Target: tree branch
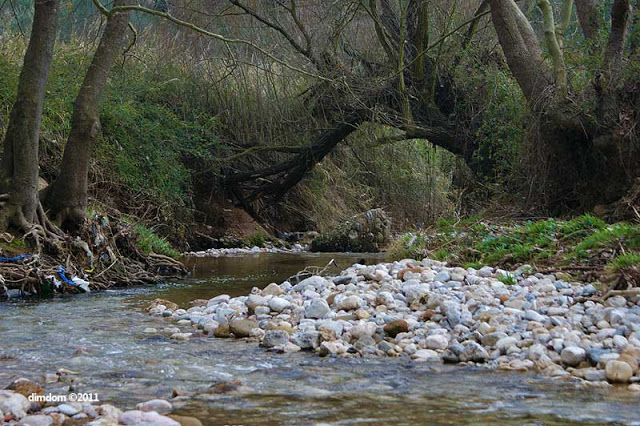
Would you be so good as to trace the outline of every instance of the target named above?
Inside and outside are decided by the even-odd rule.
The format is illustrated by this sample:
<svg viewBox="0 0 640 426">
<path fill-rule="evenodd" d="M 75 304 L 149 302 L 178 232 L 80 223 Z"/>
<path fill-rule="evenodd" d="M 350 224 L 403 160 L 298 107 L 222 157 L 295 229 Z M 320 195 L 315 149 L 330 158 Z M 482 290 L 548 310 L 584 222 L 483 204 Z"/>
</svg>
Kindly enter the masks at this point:
<svg viewBox="0 0 640 426">
<path fill-rule="evenodd" d="M 552 61 L 555 81 L 557 89 L 557 94 L 562 97 L 565 97 L 567 93 L 567 81 L 566 68 L 562 51 L 557 36 L 558 32 L 565 33 L 556 27 L 554 21 L 553 11 L 549 0 L 538 0 L 538 4 L 543 16 L 543 20 L 545 43 L 549 52 Z M 566 3 L 572 3 L 570 0 Z"/>
<path fill-rule="evenodd" d="M 92 0 L 93 2 L 103 14 L 107 15 L 122 11 L 136 11 L 145 13 L 166 19 L 176 24 L 190 29 L 204 35 L 221 41 L 225 43 L 234 44 L 241 44 L 249 46 L 275 62 L 289 69 L 298 73 L 324 81 L 333 81 L 316 73 L 313 73 L 292 65 L 278 58 L 269 52 L 257 45 L 247 40 L 228 38 L 216 33 L 214 33 L 199 27 L 194 24 L 177 18 L 167 13 L 158 11 L 141 6 L 120 6 L 112 8 L 110 12 L 97 0 Z"/>
<path fill-rule="evenodd" d="M 306 48 L 304 48 L 280 25 L 268 19 L 260 14 L 255 10 L 237 0 L 227 0 L 232 4 L 240 8 L 254 18 L 268 27 L 271 28 L 281 34 L 289 43 L 293 48 L 301 54 L 309 59 L 312 63 L 317 64 L 311 53 L 311 39 L 300 23 L 299 27 L 305 38 L 306 44 Z M 297 26 L 299 21 L 295 13 L 295 9 L 291 10 L 288 7 L 287 9 L 294 18 Z M 291 0 L 292 4 L 295 5 L 295 0 Z"/>
<path fill-rule="evenodd" d="M 603 67 L 603 76 L 607 84 L 614 80 L 620 72 L 620 66 L 625 43 L 627 36 L 628 29 L 631 13 L 631 9 L 630 0 L 614 0 L 611 12 L 611 30 L 605 52 Z"/>
<path fill-rule="evenodd" d="M 600 25 L 597 8 L 598 0 L 575 0 L 577 13 L 580 26 L 585 37 L 589 40 L 594 41 L 597 37 L 598 30 Z"/>
</svg>

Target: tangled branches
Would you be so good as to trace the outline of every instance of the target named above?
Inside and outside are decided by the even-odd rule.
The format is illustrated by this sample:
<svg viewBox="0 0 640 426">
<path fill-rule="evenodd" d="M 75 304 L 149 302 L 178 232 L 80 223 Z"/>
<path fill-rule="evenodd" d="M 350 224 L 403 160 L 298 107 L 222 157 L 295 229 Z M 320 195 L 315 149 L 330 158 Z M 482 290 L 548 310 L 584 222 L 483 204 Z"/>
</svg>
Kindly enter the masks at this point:
<svg viewBox="0 0 640 426">
<path fill-rule="evenodd" d="M 45 241 L 49 250 L 30 255 L 21 255 L 11 258 L 4 258 L 0 265 L 0 299 L 11 289 L 16 289 L 24 293 L 43 295 L 57 293 L 71 293 L 85 291 L 73 281 L 88 282 L 88 289 L 103 289 L 126 285 L 156 283 L 162 278 L 184 276 L 188 272 L 182 263 L 165 255 L 141 252 L 136 245 L 137 235 L 132 225 L 120 219 L 116 211 L 109 215 L 95 215 L 88 220 L 80 235 L 74 238 L 61 232 L 50 237 L 51 228 L 40 227 L 27 233 Z M 12 237 L 8 234 L 3 234 L 2 238 L 11 243 Z"/>
</svg>

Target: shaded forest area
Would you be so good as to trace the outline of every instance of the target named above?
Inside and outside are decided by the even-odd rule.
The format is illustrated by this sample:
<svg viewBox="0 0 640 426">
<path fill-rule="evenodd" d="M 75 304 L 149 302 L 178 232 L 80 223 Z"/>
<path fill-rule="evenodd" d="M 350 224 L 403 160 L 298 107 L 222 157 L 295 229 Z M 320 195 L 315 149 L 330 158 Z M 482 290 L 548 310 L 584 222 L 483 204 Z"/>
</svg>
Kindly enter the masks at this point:
<svg viewBox="0 0 640 426">
<path fill-rule="evenodd" d="M 0 126 L 4 130 L 2 228 L 52 248 L 51 241 L 86 232 L 87 217 L 98 212 L 108 215 L 112 207 L 144 230 L 145 225 L 184 248 L 197 246 L 198 235 L 221 236 L 232 227 L 240 207 L 271 231 L 327 230 L 343 219 L 378 206 L 389 212 L 396 230 L 405 230 L 443 218 L 485 211 L 520 216 L 572 214 L 592 210 L 612 219 L 635 217 L 638 169 L 639 43 L 638 5 L 631 1 L 398 0 L 356 1 L 132 1 L 46 0 L 34 1 L 3 2 L 0 12 Z"/>
</svg>

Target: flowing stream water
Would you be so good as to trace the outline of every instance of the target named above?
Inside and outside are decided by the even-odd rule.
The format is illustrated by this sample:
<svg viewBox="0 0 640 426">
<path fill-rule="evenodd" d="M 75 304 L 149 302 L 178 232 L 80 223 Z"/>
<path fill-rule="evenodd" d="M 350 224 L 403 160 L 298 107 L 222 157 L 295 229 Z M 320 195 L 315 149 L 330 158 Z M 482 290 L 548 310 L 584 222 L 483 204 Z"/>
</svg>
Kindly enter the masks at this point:
<svg viewBox="0 0 640 426">
<path fill-rule="evenodd" d="M 362 256 L 301 254 L 262 254 L 235 257 L 188 259 L 188 265 L 195 270 L 192 277 L 179 283 L 109 291 L 42 301 L 20 301 L 0 304 L 0 389 L 20 376 L 42 381 L 42 375 L 63 368 L 77 372 L 79 380 L 72 385 L 76 392 L 97 393 L 101 403 L 110 403 L 124 409 L 134 408 L 136 403 L 155 398 L 170 399 L 174 389 L 194 395 L 175 404 L 175 413 L 197 417 L 205 424 L 537 424 L 640 424 L 640 397 L 620 388 L 580 390 L 571 384 L 527 373 L 487 371 L 483 369 L 414 362 L 401 358 L 375 358 L 353 359 L 322 358 L 310 353 L 280 355 L 267 352 L 254 342 L 202 337 L 183 342 L 174 341 L 161 334 L 142 333 L 148 327 L 160 328 L 174 324 L 146 314 L 143 309 L 154 298 L 170 299 L 185 308 L 192 299 L 206 299 L 225 293 L 234 296 L 246 294 L 254 287 L 282 281 L 308 265 L 324 266 L 333 257 L 341 269 L 359 260 Z M 47 384 L 47 393 L 67 394 L 70 383 Z M 227 383 L 226 388 L 240 387 L 238 391 L 220 394 L 220 383 Z M 370 262 L 380 257 L 366 256 Z"/>
</svg>

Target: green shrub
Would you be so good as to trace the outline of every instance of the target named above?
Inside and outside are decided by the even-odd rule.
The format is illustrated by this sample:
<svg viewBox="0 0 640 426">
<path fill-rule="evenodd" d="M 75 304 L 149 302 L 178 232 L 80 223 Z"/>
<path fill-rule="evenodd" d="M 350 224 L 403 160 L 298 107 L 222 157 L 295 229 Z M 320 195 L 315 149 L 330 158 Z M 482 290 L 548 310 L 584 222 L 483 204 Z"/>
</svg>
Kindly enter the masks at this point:
<svg viewBox="0 0 640 426">
<path fill-rule="evenodd" d="M 136 245 L 140 251 L 146 254 L 150 254 L 153 253 L 166 255 L 177 259 L 180 255 L 165 238 L 160 236 L 152 229 L 140 223 L 136 223 L 128 218 L 124 218 L 123 221 L 130 223 L 137 234 Z"/>
<path fill-rule="evenodd" d="M 265 247 L 266 242 L 270 240 L 270 236 L 260 232 L 258 232 L 251 235 L 243 240 L 243 245 L 250 247 Z"/>
<path fill-rule="evenodd" d="M 517 279 L 515 275 L 508 272 L 503 274 L 499 277 L 499 281 L 500 281 L 506 285 L 514 285 L 517 283 Z"/>
<path fill-rule="evenodd" d="M 433 259 L 441 261 L 446 261 L 450 258 L 451 254 L 448 250 L 444 248 L 440 248 L 432 253 L 431 256 Z"/>
</svg>

